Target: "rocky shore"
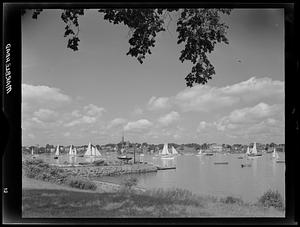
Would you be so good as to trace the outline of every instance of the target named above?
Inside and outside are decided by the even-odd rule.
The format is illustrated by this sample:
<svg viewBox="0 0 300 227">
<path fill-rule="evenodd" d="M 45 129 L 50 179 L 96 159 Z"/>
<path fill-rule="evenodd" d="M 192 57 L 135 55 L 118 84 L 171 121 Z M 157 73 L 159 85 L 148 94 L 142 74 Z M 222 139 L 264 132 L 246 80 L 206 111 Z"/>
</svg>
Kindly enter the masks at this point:
<svg viewBox="0 0 300 227">
<path fill-rule="evenodd" d="M 157 167 L 149 164 L 127 164 L 129 165 L 111 166 L 60 166 L 59 168 L 63 169 L 64 172 L 69 173 L 72 175 L 74 175 L 82 177 L 94 177 L 109 176 L 126 174 L 139 173 L 155 172 L 157 171 Z"/>
</svg>

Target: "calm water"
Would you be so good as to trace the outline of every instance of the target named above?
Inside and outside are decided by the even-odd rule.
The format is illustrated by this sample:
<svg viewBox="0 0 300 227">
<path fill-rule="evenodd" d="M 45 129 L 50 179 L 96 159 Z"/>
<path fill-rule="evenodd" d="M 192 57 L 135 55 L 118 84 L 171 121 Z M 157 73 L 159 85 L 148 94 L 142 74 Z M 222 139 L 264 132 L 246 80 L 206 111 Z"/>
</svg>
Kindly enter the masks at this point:
<svg viewBox="0 0 300 227">
<path fill-rule="evenodd" d="M 237 158 L 244 155 L 229 154 L 227 155 L 219 154 L 211 156 L 181 155 L 172 160 L 158 158 L 151 156 L 145 156 L 140 158 L 151 163 L 161 166 L 176 166 L 176 169 L 170 170 L 161 170 L 156 173 L 138 174 L 134 174 L 138 179 L 138 186 L 149 189 L 154 188 L 178 188 L 187 189 L 197 194 L 219 196 L 234 196 L 242 198 L 245 201 L 256 201 L 259 196 L 269 189 L 278 190 L 285 198 L 285 163 L 276 163 L 271 154 L 265 154 L 261 157 L 250 159 L 239 159 Z M 128 176 L 120 176 L 116 177 L 109 177 L 101 178 L 101 180 L 118 183 Z M 229 165 L 215 165 L 214 162 L 222 162 L 227 161 Z M 241 164 L 247 164 L 253 165 L 250 167 L 241 168 Z M 284 153 L 280 153 L 280 160 L 284 160 Z"/>
<path fill-rule="evenodd" d="M 272 158 L 272 154 L 265 154 L 260 157 L 252 159 L 246 159 L 244 155 L 236 154 L 231 154 L 225 155 L 221 154 L 217 154 L 213 156 L 180 155 L 173 159 L 162 159 L 158 157 L 147 155 L 140 157 L 140 161 L 146 161 L 155 165 L 168 167 L 176 165 L 176 169 L 170 170 L 162 170 L 154 173 L 134 174 L 138 179 L 138 186 L 149 189 L 154 188 L 162 188 L 166 189 L 173 188 L 178 188 L 187 189 L 195 193 L 203 195 L 224 196 L 233 196 L 242 198 L 245 201 L 256 201 L 259 196 L 269 189 L 278 190 L 285 198 L 285 163 L 278 163 Z M 74 159 L 68 155 L 62 155 L 57 159 L 53 159 L 53 155 L 40 155 L 41 158 L 50 163 L 62 164 L 67 161 L 76 163 L 80 162 L 93 161 L 83 157 L 77 157 Z M 98 179 L 115 183 L 122 182 L 126 176 L 103 177 Z M 214 162 L 224 162 L 228 162 L 228 165 L 215 165 Z M 279 153 L 280 161 L 285 159 L 285 153 Z M 113 154 L 111 156 L 107 155 L 101 157 L 105 159 L 109 159 L 117 155 Z M 250 164 L 253 166 L 241 168 L 241 164 Z M 238 159 L 241 155 L 244 159 Z"/>
</svg>

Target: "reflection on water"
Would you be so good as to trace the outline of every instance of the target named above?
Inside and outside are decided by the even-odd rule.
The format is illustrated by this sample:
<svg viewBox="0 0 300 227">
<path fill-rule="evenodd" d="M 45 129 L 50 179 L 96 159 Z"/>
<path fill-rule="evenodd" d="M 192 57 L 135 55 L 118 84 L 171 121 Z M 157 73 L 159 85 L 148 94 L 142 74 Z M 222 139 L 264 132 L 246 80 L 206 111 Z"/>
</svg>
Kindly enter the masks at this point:
<svg viewBox="0 0 300 227">
<path fill-rule="evenodd" d="M 259 196 L 269 189 L 278 190 L 285 198 L 285 163 L 281 164 L 277 163 L 271 159 L 269 154 L 264 154 L 263 156 L 247 160 L 246 156 L 242 159 L 238 159 L 241 155 L 230 154 L 226 155 L 216 155 L 212 156 L 200 156 L 192 155 L 188 156 L 182 155 L 172 159 L 161 159 L 156 157 L 144 155 L 144 160 L 159 166 L 167 167 L 176 166 L 176 170 L 163 170 L 156 173 L 138 174 L 134 175 L 138 178 L 138 186 L 146 188 L 178 188 L 187 189 L 195 193 L 207 195 L 220 196 L 235 196 L 251 202 L 256 201 Z M 103 177 L 102 180 L 118 183 L 124 176 L 116 177 Z M 229 165 L 215 165 L 214 162 L 226 161 Z M 248 164 L 252 165 L 249 167 L 241 168 L 241 164 Z"/>
<path fill-rule="evenodd" d="M 172 159 L 164 159 L 150 155 L 145 155 L 140 157 L 140 161 L 144 161 L 157 166 L 168 167 L 176 166 L 176 169 L 168 170 L 164 170 L 152 173 L 142 174 L 134 174 L 138 179 L 138 186 L 150 189 L 153 188 L 178 188 L 187 189 L 195 193 L 207 195 L 220 196 L 233 196 L 240 197 L 246 201 L 256 201 L 259 196 L 269 189 L 278 190 L 285 198 L 285 163 L 276 163 L 276 159 L 272 159 L 271 154 L 264 154 L 263 156 L 248 160 L 245 155 L 242 159 L 238 159 L 241 155 L 230 154 L 228 155 L 216 155 L 212 156 L 180 155 Z M 54 159 L 54 155 L 44 155 L 43 157 L 46 161 L 51 163 L 62 164 L 67 161 L 68 163 L 90 162 L 96 158 L 75 157 L 64 155 L 59 156 L 59 159 Z M 99 180 L 104 180 L 118 183 L 126 176 L 118 176 L 114 177 L 103 177 Z M 215 165 L 214 162 L 226 161 L 229 165 Z M 107 160 L 109 156 L 114 156 L 114 154 L 99 157 Z M 241 168 L 241 164 L 248 164 L 252 166 Z M 284 153 L 280 153 L 280 160 L 284 160 Z"/>
</svg>

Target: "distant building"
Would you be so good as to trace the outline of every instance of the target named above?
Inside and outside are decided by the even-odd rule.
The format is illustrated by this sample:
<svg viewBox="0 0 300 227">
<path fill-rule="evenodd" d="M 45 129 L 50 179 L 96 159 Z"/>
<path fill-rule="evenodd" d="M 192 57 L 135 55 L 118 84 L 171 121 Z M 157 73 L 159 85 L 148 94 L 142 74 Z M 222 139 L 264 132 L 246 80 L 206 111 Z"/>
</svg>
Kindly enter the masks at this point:
<svg viewBox="0 0 300 227">
<path fill-rule="evenodd" d="M 212 152 L 222 152 L 223 150 L 223 146 L 218 144 L 211 144 L 210 146 L 210 150 L 212 150 Z"/>
</svg>

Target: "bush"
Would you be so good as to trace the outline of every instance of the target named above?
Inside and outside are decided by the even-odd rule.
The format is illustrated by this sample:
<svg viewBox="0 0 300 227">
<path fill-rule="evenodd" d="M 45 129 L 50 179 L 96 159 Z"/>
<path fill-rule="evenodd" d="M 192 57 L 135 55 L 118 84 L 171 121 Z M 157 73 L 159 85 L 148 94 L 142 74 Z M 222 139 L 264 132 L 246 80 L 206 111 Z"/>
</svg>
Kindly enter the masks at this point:
<svg viewBox="0 0 300 227">
<path fill-rule="evenodd" d="M 259 198 L 258 203 L 265 207 L 274 207 L 278 209 L 283 209 L 284 207 L 284 202 L 282 197 L 280 193 L 277 191 L 268 190 L 267 192 L 266 192 Z"/>
<path fill-rule="evenodd" d="M 221 202 L 227 204 L 243 204 L 243 200 L 242 199 L 230 196 L 226 196 L 228 197 L 222 198 L 220 200 Z"/>
<path fill-rule="evenodd" d="M 67 184 L 70 186 L 74 188 L 76 188 L 88 190 L 95 190 L 97 189 L 97 185 L 93 182 L 85 179 L 75 178 L 69 178 Z"/>
</svg>

